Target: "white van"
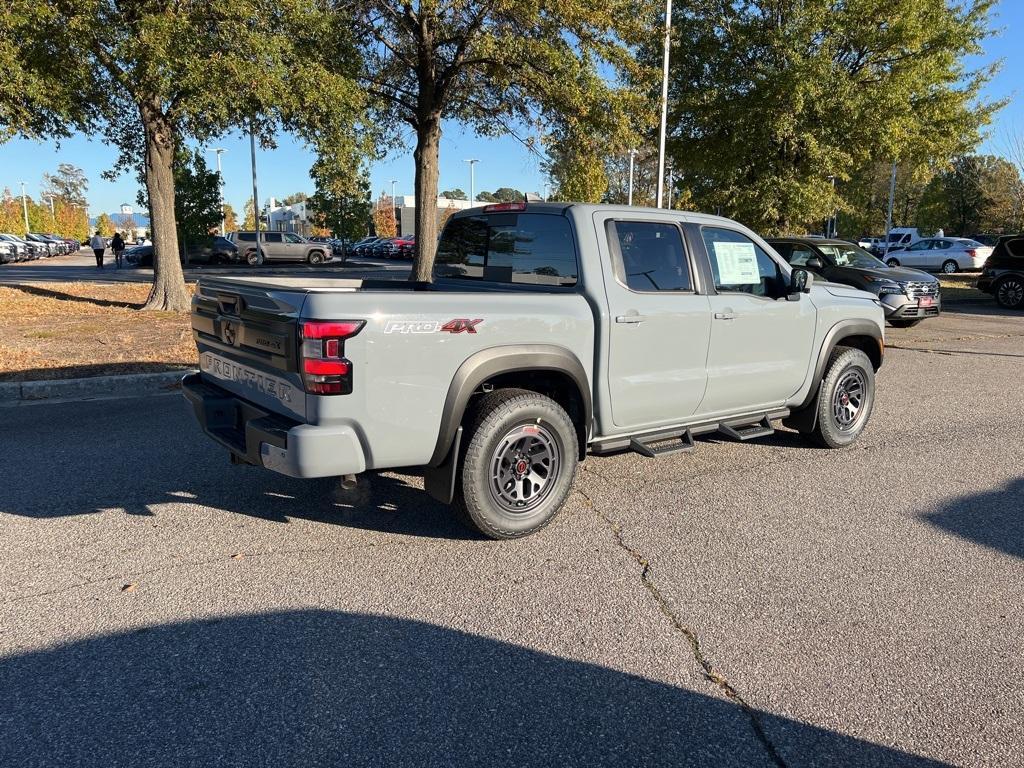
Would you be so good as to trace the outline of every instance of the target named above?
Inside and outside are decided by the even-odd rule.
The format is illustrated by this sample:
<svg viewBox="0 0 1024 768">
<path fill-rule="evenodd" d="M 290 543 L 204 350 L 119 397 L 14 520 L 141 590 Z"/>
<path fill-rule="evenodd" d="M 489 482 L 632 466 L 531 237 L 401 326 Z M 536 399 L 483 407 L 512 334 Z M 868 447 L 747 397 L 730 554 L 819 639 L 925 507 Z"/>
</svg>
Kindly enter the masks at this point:
<svg viewBox="0 0 1024 768">
<path fill-rule="evenodd" d="M 890 230 L 888 236 L 888 245 L 890 250 L 905 248 L 925 238 L 917 228 L 901 227 L 897 227 Z M 881 247 L 885 249 L 884 242 Z"/>
</svg>

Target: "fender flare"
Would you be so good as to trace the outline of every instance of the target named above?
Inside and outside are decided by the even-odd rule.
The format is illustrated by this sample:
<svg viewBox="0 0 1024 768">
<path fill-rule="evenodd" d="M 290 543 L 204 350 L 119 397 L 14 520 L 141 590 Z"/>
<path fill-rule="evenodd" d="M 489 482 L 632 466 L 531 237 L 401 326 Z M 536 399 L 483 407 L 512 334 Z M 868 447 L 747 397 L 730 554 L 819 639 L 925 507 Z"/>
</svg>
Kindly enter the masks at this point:
<svg viewBox="0 0 1024 768">
<path fill-rule="evenodd" d="M 840 345 L 843 339 L 855 336 L 866 336 L 875 339 L 878 344 L 878 363 L 874 369 L 880 368 L 884 359 L 884 340 L 882 330 L 872 321 L 861 319 L 846 319 L 838 322 L 829 329 L 824 338 L 815 363 L 812 379 L 812 383 L 804 400 L 800 405 L 794 408 L 790 416 L 783 420 L 784 425 L 807 433 L 816 427 L 817 409 L 813 406 L 817 398 L 826 367 L 835 348 Z"/>
<path fill-rule="evenodd" d="M 584 366 L 573 352 L 562 346 L 543 344 L 521 344 L 486 348 L 475 353 L 465 360 L 456 371 L 445 398 L 436 445 L 428 467 L 438 467 L 448 455 L 470 399 L 476 390 L 489 379 L 498 375 L 519 372 L 548 371 L 564 374 L 574 382 L 583 403 L 584 437 L 588 437 L 593 414 L 591 385 Z M 581 451 L 586 450 L 586 440 L 582 440 Z"/>
</svg>

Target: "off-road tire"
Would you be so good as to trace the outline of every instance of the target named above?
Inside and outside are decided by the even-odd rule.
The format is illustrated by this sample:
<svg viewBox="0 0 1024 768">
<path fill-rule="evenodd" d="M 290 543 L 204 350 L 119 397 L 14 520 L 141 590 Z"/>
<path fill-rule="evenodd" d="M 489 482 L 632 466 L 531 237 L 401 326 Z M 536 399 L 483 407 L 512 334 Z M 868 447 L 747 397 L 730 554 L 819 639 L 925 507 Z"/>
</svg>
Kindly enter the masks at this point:
<svg viewBox="0 0 1024 768">
<path fill-rule="evenodd" d="M 1020 292 L 1024 289 L 1024 279 L 1014 275 L 1009 275 L 1000 279 L 993 287 L 993 294 L 998 304 L 1004 308 L 1018 310 L 1024 310 L 1024 293 Z"/>
<path fill-rule="evenodd" d="M 920 323 L 923 318 L 895 318 L 888 321 L 893 327 L 900 328 L 910 328 Z"/>
<path fill-rule="evenodd" d="M 875 389 L 874 369 L 868 356 L 862 350 L 838 345 L 833 352 L 820 385 L 816 403 L 817 418 L 814 430 L 803 435 L 813 444 L 827 448 L 841 448 L 852 444 L 860 434 L 870 418 L 874 403 Z M 840 425 L 835 414 L 837 388 L 852 371 L 861 379 L 863 392 L 857 414 L 850 426 L 845 428 Z"/>
<path fill-rule="evenodd" d="M 959 264 L 955 260 L 949 259 L 942 263 L 941 267 L 941 271 L 945 274 L 952 274 L 956 273 L 960 271 Z"/>
<path fill-rule="evenodd" d="M 579 447 L 576 429 L 564 409 L 552 399 L 533 391 L 518 389 L 502 389 L 484 395 L 472 404 L 466 420 L 453 506 L 457 517 L 466 525 L 493 539 L 514 539 L 537 532 L 550 522 L 564 502 L 573 485 L 579 456 Z M 501 492 L 492 487 L 492 471 L 502 453 L 501 448 L 516 430 L 535 426 L 542 431 L 544 439 L 550 439 L 557 447 L 556 468 L 549 480 L 550 486 L 535 507 L 523 512 L 509 511 L 494 497 Z"/>
</svg>

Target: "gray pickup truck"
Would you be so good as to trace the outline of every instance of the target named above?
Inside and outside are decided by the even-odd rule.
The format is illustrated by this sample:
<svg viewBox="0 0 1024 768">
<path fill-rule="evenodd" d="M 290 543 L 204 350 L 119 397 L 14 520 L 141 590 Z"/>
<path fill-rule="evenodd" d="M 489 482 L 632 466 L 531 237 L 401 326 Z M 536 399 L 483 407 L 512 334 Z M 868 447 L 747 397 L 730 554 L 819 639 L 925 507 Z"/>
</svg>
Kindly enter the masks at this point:
<svg viewBox="0 0 1024 768">
<path fill-rule="evenodd" d="M 192 325 L 200 356 L 200 372 L 186 377 L 182 385 L 204 431 L 239 461 L 300 478 L 339 476 L 349 486 L 360 472 L 393 468 L 422 468 L 427 492 L 454 507 L 463 520 L 491 538 L 513 538 L 536 531 L 550 521 L 570 492 L 578 463 L 587 455 L 629 450 L 650 458 L 694 449 L 694 436 L 715 432 L 738 441 L 770 435 L 777 419 L 822 447 L 840 448 L 856 440 L 872 413 L 876 372 L 883 360 L 883 312 L 876 296 L 845 286 L 816 280 L 804 269 L 792 268 L 758 236 L 738 223 L 721 217 L 631 207 L 548 203 L 510 203 L 475 208 L 455 214 L 443 228 L 433 283 L 254 276 L 201 279 L 193 301 Z"/>
</svg>

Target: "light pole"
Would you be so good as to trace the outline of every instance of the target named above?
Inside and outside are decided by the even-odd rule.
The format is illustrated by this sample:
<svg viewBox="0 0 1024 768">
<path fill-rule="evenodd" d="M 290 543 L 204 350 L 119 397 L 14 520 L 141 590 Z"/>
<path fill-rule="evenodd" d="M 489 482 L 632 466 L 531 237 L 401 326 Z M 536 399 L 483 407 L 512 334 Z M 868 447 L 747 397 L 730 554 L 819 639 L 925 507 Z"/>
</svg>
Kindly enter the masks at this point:
<svg viewBox="0 0 1024 768">
<path fill-rule="evenodd" d="M 51 212 L 51 217 L 55 218 L 54 197 L 51 193 L 51 195 L 46 196 L 48 200 Z"/>
<path fill-rule="evenodd" d="M 471 207 L 475 200 L 475 164 L 481 161 L 477 159 L 467 159 L 463 161 L 470 165 L 470 197 Z"/>
<path fill-rule="evenodd" d="M 668 165 L 668 177 L 667 194 L 666 207 L 671 209 L 672 205 L 672 195 L 674 182 L 673 167 L 670 162 Z"/>
<path fill-rule="evenodd" d="M 258 204 L 256 152 L 254 129 L 252 123 L 250 123 L 250 142 L 253 196 L 254 219 L 256 234 L 257 263 L 261 252 L 260 243 L 260 216 Z"/>
<path fill-rule="evenodd" d="M 26 235 L 29 231 L 29 221 L 27 207 L 27 200 L 25 191 L 26 183 L 27 182 L 21 181 L 20 184 L 21 185 L 23 209 L 25 231 Z"/>
<path fill-rule="evenodd" d="M 893 161 L 891 172 L 890 187 L 887 214 L 885 236 L 885 247 L 884 252 L 887 257 L 890 247 L 890 237 L 889 233 L 892 227 L 893 210 L 897 175 L 897 163 Z"/>
<path fill-rule="evenodd" d="M 544 187 L 544 199 L 546 203 L 549 200 L 550 192 L 550 182 L 545 182 Z"/>
<path fill-rule="evenodd" d="M 666 0 L 665 26 L 663 48 L 663 70 L 661 102 L 661 113 L 659 139 L 658 183 L 656 199 L 656 207 L 661 208 L 663 201 L 667 115 L 669 62 L 671 35 L 671 10 L 672 4 L 671 0 Z"/>
<path fill-rule="evenodd" d="M 837 220 L 837 213 L 834 202 L 835 198 L 836 178 L 833 174 L 828 177 L 832 185 L 833 205 L 834 209 L 827 228 L 826 235 L 828 237 L 836 238 Z"/>
<path fill-rule="evenodd" d="M 225 236 L 225 225 L 224 206 L 223 191 L 224 183 L 221 165 L 221 155 L 228 150 L 221 148 L 215 148 L 210 150 L 216 154 L 220 202 L 221 218 L 220 233 L 222 237 Z"/>
<path fill-rule="evenodd" d="M 633 202 L 634 172 L 634 166 L 636 150 L 631 148 L 629 151 L 629 165 L 628 188 L 628 194 L 627 205 L 632 206 Z"/>
</svg>

